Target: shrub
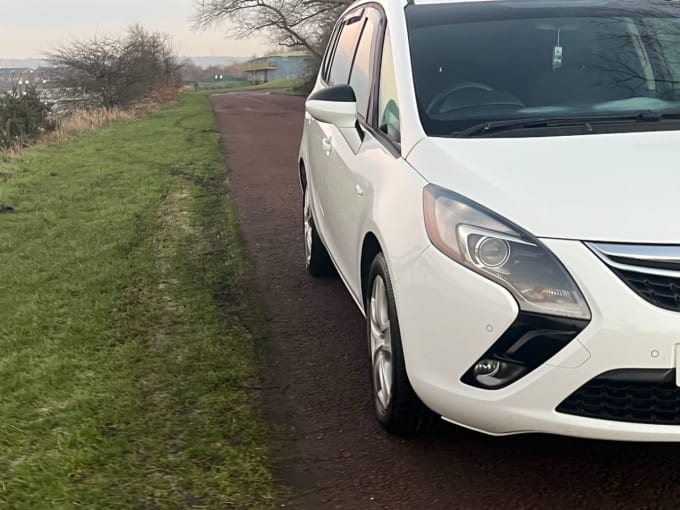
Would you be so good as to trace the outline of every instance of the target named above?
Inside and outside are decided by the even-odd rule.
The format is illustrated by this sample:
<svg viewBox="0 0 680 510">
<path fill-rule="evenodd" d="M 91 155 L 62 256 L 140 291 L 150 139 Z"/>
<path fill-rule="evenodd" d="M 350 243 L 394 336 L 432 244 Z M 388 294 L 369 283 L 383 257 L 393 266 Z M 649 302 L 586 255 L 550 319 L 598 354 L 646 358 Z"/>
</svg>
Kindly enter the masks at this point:
<svg viewBox="0 0 680 510">
<path fill-rule="evenodd" d="M 50 107 L 41 100 L 40 94 L 35 87 L 27 87 L 24 91 L 16 88 L 10 92 L 0 95 L 0 149 L 5 149 L 25 147 L 36 141 L 41 134 L 54 129 L 55 125 L 50 116 Z"/>
</svg>

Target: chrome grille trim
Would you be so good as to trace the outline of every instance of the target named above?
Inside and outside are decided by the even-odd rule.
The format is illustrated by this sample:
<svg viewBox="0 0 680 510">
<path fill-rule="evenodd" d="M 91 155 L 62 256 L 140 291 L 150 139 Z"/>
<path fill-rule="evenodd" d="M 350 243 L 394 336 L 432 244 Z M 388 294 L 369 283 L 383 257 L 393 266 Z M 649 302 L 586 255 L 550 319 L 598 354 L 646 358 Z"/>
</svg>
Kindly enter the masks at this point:
<svg viewBox="0 0 680 510">
<path fill-rule="evenodd" d="M 675 312 L 680 312 L 680 246 L 660 245 L 644 245 L 596 243 L 586 243 L 587 247 L 591 249 L 617 277 L 621 279 L 630 289 L 643 299 L 656 307 Z"/>
<path fill-rule="evenodd" d="M 665 277 L 672 278 L 680 278 L 680 246 L 662 245 L 640 245 L 596 243 L 585 243 L 603 262 L 612 268 L 619 270 Z M 649 266 L 654 263 L 668 265 L 677 265 L 678 269 L 663 269 Z"/>
</svg>

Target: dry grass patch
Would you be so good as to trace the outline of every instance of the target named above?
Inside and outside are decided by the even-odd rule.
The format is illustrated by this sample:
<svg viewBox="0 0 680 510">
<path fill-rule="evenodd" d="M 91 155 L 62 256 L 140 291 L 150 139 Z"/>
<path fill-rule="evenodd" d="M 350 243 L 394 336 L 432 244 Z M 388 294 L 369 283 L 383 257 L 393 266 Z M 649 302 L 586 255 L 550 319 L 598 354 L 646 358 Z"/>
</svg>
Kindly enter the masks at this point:
<svg viewBox="0 0 680 510">
<path fill-rule="evenodd" d="M 59 121 L 56 131 L 47 137 L 47 141 L 62 141 L 67 139 L 72 135 L 85 132 L 93 132 L 116 121 L 128 121 L 133 120 L 138 117 L 138 113 L 134 110 L 124 110 L 119 108 L 105 109 L 81 109 L 76 111 Z"/>
</svg>

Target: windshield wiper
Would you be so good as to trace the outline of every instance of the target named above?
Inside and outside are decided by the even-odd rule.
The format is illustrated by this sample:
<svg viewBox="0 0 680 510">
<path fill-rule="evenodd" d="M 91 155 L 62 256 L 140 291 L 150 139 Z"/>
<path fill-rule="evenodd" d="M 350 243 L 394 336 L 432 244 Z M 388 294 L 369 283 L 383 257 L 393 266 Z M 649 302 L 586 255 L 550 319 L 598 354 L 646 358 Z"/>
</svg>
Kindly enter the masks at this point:
<svg viewBox="0 0 680 510">
<path fill-rule="evenodd" d="M 647 110 L 623 114 L 587 116 L 555 117 L 525 118 L 496 121 L 489 121 L 477 124 L 458 132 L 451 133 L 457 137 L 469 137 L 490 135 L 497 132 L 520 129 L 574 127 L 582 126 L 588 132 L 593 132 L 593 125 L 648 122 L 675 121 L 680 120 L 680 111 L 664 112 L 658 112 Z"/>
</svg>

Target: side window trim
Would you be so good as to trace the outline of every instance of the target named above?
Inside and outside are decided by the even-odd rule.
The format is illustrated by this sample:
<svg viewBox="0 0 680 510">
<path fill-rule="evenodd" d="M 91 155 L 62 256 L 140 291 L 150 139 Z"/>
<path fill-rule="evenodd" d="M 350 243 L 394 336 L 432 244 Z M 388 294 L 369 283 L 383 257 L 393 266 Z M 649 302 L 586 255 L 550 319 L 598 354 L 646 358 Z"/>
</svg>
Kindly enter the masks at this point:
<svg viewBox="0 0 680 510">
<path fill-rule="evenodd" d="M 329 86 L 329 80 L 332 68 L 334 64 L 337 52 L 343 32 L 346 27 L 355 23 L 360 23 L 364 18 L 365 6 L 362 5 L 353 9 L 340 19 L 337 26 L 337 33 L 333 42 L 332 54 L 329 54 L 329 59 L 327 64 L 327 68 L 322 71 L 322 81 L 324 86 Z M 359 38 L 356 39 L 349 70 L 351 75 L 352 66 L 357 53 Z M 360 32 L 364 31 L 362 27 Z"/>
<path fill-rule="evenodd" d="M 385 40 L 387 29 L 387 19 L 383 11 L 379 9 L 381 20 L 378 33 L 376 40 L 374 49 L 376 57 L 374 61 L 374 67 L 372 70 L 372 86 L 369 101 L 368 116 L 366 120 L 369 125 L 373 126 L 377 126 L 379 114 L 378 113 L 379 104 L 378 97 L 379 99 L 380 80 Z"/>
<path fill-rule="evenodd" d="M 396 159 L 400 159 L 402 157 L 401 148 L 402 147 L 380 130 L 367 123 L 360 121 L 360 124 L 365 131 L 370 133 L 387 152 Z"/>
<path fill-rule="evenodd" d="M 362 20 L 366 23 L 365 11 L 368 7 L 376 10 L 380 18 L 380 23 L 377 36 L 374 42 L 373 50 L 376 56 L 371 74 L 372 83 L 369 98 L 368 116 L 365 120 L 359 119 L 360 126 L 369 133 L 396 159 L 401 158 L 401 146 L 377 128 L 379 117 L 379 103 L 378 99 L 379 95 L 381 70 L 388 23 L 384 10 L 379 4 L 366 4 L 351 11 L 338 21 L 330 40 L 322 69 L 321 78 L 322 83 L 325 87 L 329 86 L 328 79 L 342 32 L 348 21 L 358 22 Z M 352 60 L 348 82 L 350 81 L 353 70 L 359 43 L 366 27 L 365 23 L 359 35 Z"/>
<path fill-rule="evenodd" d="M 388 21 L 382 12 L 383 21 L 378 39 L 377 58 L 375 63 L 373 81 L 373 85 L 369 107 L 369 117 L 365 126 L 389 153 L 396 158 L 401 158 L 401 144 L 390 137 L 379 128 L 379 119 L 380 115 L 379 108 L 380 87 L 385 44 L 387 39 L 388 29 Z"/>
<path fill-rule="evenodd" d="M 327 85 L 331 65 L 333 61 L 339 38 L 341 32 L 344 27 L 344 20 L 340 20 L 334 29 L 329 40 L 329 44 L 321 69 L 321 78 L 323 83 Z"/>
<path fill-rule="evenodd" d="M 361 43 L 362 38 L 366 30 L 368 22 L 368 18 L 364 14 L 363 21 L 363 25 L 360 30 L 355 47 L 350 67 L 350 71 L 348 79 L 348 83 L 351 83 L 352 77 L 356 63 L 357 56 L 359 47 Z"/>
<path fill-rule="evenodd" d="M 379 49 L 385 18 L 384 12 L 376 5 L 371 4 L 366 6 L 364 14 L 364 24 L 359 39 L 350 75 L 349 83 L 352 84 L 352 79 L 356 70 L 357 64 L 360 57 L 359 50 L 364 42 L 364 38 L 370 31 L 371 37 L 369 52 L 369 62 L 368 75 L 369 85 L 365 111 L 359 113 L 359 121 L 361 125 L 369 123 L 373 114 L 372 112 L 374 100 L 374 90 L 376 75 L 375 71 L 377 62 L 379 59 Z"/>
<path fill-rule="evenodd" d="M 333 32 L 329 41 L 328 47 L 320 68 L 321 81 L 324 86 L 329 86 L 328 80 L 342 32 L 345 26 L 357 22 L 364 21 L 364 25 L 361 29 L 354 52 L 350 68 L 350 75 L 348 78 L 348 83 L 351 78 L 359 42 L 366 27 L 366 14 L 368 9 L 374 9 L 378 14 L 381 20 L 380 27 L 380 31 L 376 40 L 375 46 L 376 55 L 380 55 L 383 43 L 386 23 L 386 19 L 384 11 L 379 4 L 367 4 L 355 8 L 349 12 L 337 22 Z M 373 100 L 373 91 L 372 92 L 369 101 Z M 371 114 L 371 107 L 369 103 L 369 114 Z"/>
</svg>

